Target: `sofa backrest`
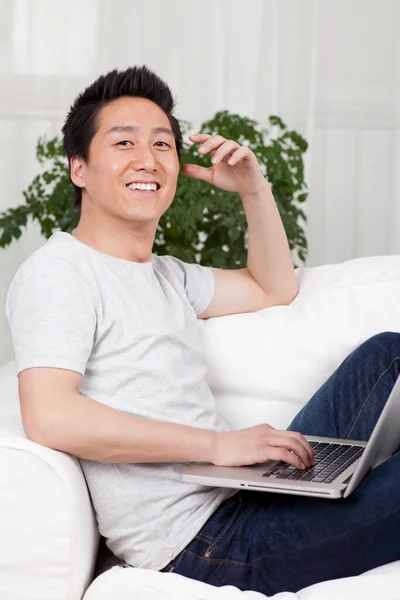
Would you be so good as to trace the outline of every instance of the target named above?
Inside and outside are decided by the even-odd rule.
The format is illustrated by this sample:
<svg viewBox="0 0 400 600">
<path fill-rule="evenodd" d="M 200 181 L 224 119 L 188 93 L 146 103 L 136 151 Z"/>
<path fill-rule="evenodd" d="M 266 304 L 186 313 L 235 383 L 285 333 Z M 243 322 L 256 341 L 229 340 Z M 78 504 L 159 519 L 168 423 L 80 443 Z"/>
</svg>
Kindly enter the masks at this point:
<svg viewBox="0 0 400 600">
<path fill-rule="evenodd" d="M 400 331 L 400 255 L 360 258 L 336 264 L 297 269 L 296 274 L 299 284 L 299 293 L 289 306 L 279 306 L 248 314 L 226 316 L 208 320 L 200 323 L 208 366 L 208 382 L 216 398 L 219 411 L 233 429 L 244 428 L 264 421 L 279 429 L 286 428 L 295 415 L 355 347 L 372 336 L 383 331 Z"/>
</svg>

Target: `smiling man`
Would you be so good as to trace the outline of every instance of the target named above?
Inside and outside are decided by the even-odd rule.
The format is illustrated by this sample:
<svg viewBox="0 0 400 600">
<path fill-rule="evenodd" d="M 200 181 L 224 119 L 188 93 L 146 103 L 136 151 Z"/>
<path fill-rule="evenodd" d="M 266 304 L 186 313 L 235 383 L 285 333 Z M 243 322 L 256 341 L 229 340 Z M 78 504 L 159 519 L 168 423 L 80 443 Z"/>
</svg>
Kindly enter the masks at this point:
<svg viewBox="0 0 400 600">
<path fill-rule="evenodd" d="M 400 557 L 397 547 L 398 516 L 400 466 L 393 456 L 389 474 L 376 475 L 377 481 L 347 505 L 345 517 L 340 505 L 313 499 L 280 498 L 273 494 L 245 493 L 226 488 L 213 488 L 181 482 L 180 472 L 187 462 L 208 462 L 222 466 L 251 465 L 272 459 L 285 461 L 302 470 L 313 465 L 313 450 L 300 432 L 344 438 L 349 428 L 357 439 L 366 439 L 398 374 L 399 336 L 391 334 L 367 344 L 345 362 L 298 416 L 288 431 L 279 431 L 265 424 L 232 432 L 216 411 L 214 398 L 206 382 L 206 365 L 196 319 L 253 311 L 292 301 L 298 290 L 287 239 L 274 199 L 252 151 L 220 136 L 192 135 L 200 154 L 211 153 L 213 166 L 180 165 L 182 138 L 170 90 L 163 81 L 145 67 L 110 72 L 97 80 L 76 99 L 62 128 L 76 204 L 82 207 L 80 220 L 73 234 L 58 232 L 24 262 L 11 283 L 5 306 L 15 350 L 23 425 L 30 440 L 78 456 L 89 487 L 100 530 L 111 550 L 129 566 L 175 571 L 217 585 L 230 584 L 270 594 L 287 589 L 295 590 L 320 580 L 349 575 Z M 158 222 L 173 201 L 180 168 L 186 174 L 240 194 L 247 218 L 249 239 L 247 268 L 236 270 L 219 270 L 152 253 Z M 363 563 L 356 550 L 366 530 L 373 543 Z M 336 558 L 338 530 L 346 537 L 346 551 Z M 314 565 L 310 552 L 318 546 L 318 562 Z M 381 503 L 372 501 L 376 489 L 384 499 Z M 318 529 L 309 525 L 317 514 Z M 358 381 L 368 376 L 366 389 Z"/>
<path fill-rule="evenodd" d="M 159 81 L 157 90 L 139 92 L 149 97 L 122 96 L 110 101 L 96 113 L 93 109 L 82 131 L 78 129 L 82 115 L 72 111 L 64 130 L 66 151 L 71 163 L 71 178 L 76 190 L 76 196 L 78 203 L 82 194 L 82 214 L 74 236 L 81 241 L 104 253 L 135 262 L 150 262 L 157 226 L 160 218 L 173 201 L 180 167 L 179 158 L 182 142 L 179 124 L 172 114 L 172 100 L 165 85 Z M 287 238 L 268 184 L 262 174 L 256 158 L 250 149 L 220 137 L 197 134 L 190 137 L 192 141 L 200 143 L 199 153 L 212 152 L 214 166 L 208 170 L 195 165 L 182 165 L 182 171 L 187 175 L 204 179 L 221 188 L 239 193 L 243 201 L 249 228 L 248 264 L 246 268 L 230 271 L 214 269 L 215 293 L 206 313 L 198 316 L 205 318 L 232 313 L 247 312 L 292 301 L 297 292 L 297 284 Z M 98 91 L 95 84 L 85 92 L 87 101 Z M 142 76 L 147 73 L 143 68 Z"/>
<path fill-rule="evenodd" d="M 121 97 L 104 106 L 97 116 L 97 127 L 86 156 L 76 155 L 74 132 L 64 128 L 67 153 L 71 152 L 71 179 L 82 195 L 82 208 L 80 221 L 74 233 L 76 238 L 105 253 L 134 262 L 151 262 L 153 244 L 158 222 L 161 216 L 169 207 L 174 197 L 180 168 L 175 137 L 167 116 L 159 106 L 146 98 L 134 97 Z"/>
</svg>

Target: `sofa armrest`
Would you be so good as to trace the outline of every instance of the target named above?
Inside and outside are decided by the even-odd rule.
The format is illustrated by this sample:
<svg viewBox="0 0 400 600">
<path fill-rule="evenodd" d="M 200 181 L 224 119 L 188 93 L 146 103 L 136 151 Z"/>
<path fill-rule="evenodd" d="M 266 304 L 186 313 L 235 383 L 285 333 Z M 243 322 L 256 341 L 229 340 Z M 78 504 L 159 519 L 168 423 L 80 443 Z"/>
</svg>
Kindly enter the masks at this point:
<svg viewBox="0 0 400 600">
<path fill-rule="evenodd" d="M 78 460 L 73 456 L 41 446 L 26 438 L 20 417 L 14 414 L 0 414 L 0 479 L 1 483 L 0 508 L 0 568 L 1 575 L 0 597 L 12 600 L 80 600 L 92 579 L 98 550 L 99 534 L 93 509 L 86 483 Z"/>
</svg>

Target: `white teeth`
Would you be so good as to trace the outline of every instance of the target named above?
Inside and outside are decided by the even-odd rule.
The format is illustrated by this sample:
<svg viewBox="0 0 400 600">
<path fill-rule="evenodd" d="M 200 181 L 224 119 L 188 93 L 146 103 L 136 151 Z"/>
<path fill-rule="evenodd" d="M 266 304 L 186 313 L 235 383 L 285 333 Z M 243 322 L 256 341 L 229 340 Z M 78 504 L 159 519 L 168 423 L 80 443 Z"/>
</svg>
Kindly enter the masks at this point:
<svg viewBox="0 0 400 600">
<path fill-rule="evenodd" d="M 127 186 L 127 187 L 131 189 L 136 190 L 134 189 L 145 191 L 157 191 L 157 184 L 153 183 L 147 183 L 149 184 L 143 183 L 132 183 Z"/>
</svg>

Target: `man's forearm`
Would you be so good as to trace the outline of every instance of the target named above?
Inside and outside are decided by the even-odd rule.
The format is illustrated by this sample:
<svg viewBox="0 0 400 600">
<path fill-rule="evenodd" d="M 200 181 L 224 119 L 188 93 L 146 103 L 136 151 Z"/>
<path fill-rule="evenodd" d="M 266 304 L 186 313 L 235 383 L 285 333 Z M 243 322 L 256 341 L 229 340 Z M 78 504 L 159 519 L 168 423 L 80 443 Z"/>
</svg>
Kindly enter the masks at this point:
<svg viewBox="0 0 400 600">
<path fill-rule="evenodd" d="M 34 441 L 57 450 L 69 453 L 80 458 L 101 462 L 120 463 L 183 462 L 212 462 L 213 432 L 184 425 L 141 418 L 109 407 L 80 394 L 72 394 L 57 402 L 57 412 L 49 410 L 46 419 L 30 438 Z"/>
<path fill-rule="evenodd" d="M 266 294 L 277 297 L 283 301 L 289 303 L 297 295 L 298 287 L 288 241 L 281 218 L 268 182 L 266 180 L 261 193 L 249 196 L 241 195 L 248 225 L 248 244 L 247 269 Z"/>
</svg>

